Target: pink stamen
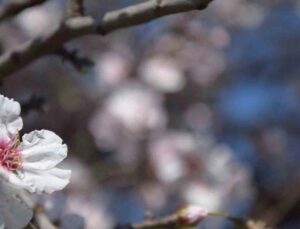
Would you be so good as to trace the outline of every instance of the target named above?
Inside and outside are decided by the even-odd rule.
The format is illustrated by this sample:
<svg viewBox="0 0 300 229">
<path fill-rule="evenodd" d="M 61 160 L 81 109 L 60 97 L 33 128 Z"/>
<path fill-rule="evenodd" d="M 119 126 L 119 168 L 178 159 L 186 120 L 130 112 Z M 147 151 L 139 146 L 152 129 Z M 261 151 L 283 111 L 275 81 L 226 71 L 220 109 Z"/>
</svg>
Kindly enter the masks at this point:
<svg viewBox="0 0 300 229">
<path fill-rule="evenodd" d="M 0 141 L 0 165 L 6 169 L 10 171 L 16 171 L 21 166 L 22 162 L 21 158 L 20 151 L 18 148 L 18 142 L 17 137 L 15 140 L 8 142 Z"/>
</svg>

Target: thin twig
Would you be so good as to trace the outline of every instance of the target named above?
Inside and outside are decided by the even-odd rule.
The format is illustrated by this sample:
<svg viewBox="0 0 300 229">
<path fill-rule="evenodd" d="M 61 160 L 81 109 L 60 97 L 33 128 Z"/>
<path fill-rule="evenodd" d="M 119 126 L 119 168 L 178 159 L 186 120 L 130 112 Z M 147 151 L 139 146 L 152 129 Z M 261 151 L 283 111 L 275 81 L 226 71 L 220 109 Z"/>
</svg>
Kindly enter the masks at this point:
<svg viewBox="0 0 300 229">
<path fill-rule="evenodd" d="M 21 69 L 40 57 L 54 53 L 67 42 L 75 38 L 92 34 L 97 34 L 104 35 L 116 30 L 145 23 L 154 19 L 168 15 L 199 9 L 205 9 L 211 0 L 150 0 L 145 2 L 118 10 L 106 13 L 102 20 L 94 20 L 93 18 L 86 16 L 71 18 L 62 23 L 57 29 L 34 39 L 4 54 L 0 58 L 0 80 L 13 73 Z"/>
</svg>

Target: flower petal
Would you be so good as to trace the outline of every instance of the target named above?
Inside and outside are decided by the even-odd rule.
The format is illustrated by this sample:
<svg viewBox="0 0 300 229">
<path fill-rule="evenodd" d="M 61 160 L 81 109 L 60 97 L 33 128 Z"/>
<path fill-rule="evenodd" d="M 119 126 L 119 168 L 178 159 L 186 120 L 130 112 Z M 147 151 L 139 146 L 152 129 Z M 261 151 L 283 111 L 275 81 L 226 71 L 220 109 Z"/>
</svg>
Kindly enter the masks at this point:
<svg viewBox="0 0 300 229">
<path fill-rule="evenodd" d="M 4 181 L 0 181 L 0 220 L 1 224 L 4 224 L 4 227 L 10 229 L 20 229 L 24 228 L 28 224 L 31 219 L 33 215 L 32 209 L 20 198 L 19 193 L 20 195 L 20 190 L 17 190 L 13 188 L 8 184 Z"/>
<path fill-rule="evenodd" d="M 51 194 L 49 193 L 63 189 L 69 182 L 71 174 L 71 171 L 57 168 L 53 168 L 45 171 L 25 171 L 21 174 L 9 173 L 9 176 L 8 181 L 12 184 L 19 188 L 22 188 L 26 189 L 31 192 L 43 193 L 44 192 Z"/>
<path fill-rule="evenodd" d="M 23 122 L 21 116 L 20 118 L 21 107 L 20 109 L 20 104 L 12 99 L 7 98 L 0 94 L 0 138 L 3 140 L 9 140 L 8 137 L 12 138 L 12 137 L 16 135 L 18 131 L 22 129 L 23 125 Z"/>
<path fill-rule="evenodd" d="M 51 131 L 45 130 L 41 130 L 39 131 L 34 131 L 24 135 L 22 139 L 22 143 L 20 144 L 20 148 L 23 162 L 22 163 L 22 168 L 25 170 L 45 170 L 53 168 L 64 159 L 67 155 L 67 146 L 64 144 L 62 144 L 62 139 Z"/>
</svg>

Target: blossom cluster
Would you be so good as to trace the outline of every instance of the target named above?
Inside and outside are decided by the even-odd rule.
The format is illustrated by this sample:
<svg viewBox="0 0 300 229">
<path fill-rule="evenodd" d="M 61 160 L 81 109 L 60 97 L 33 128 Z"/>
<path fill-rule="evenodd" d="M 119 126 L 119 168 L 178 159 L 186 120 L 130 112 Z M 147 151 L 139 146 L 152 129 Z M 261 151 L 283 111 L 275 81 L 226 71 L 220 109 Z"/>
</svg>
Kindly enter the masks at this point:
<svg viewBox="0 0 300 229">
<path fill-rule="evenodd" d="M 132 29 L 119 31 L 102 39 L 91 37 L 73 42 L 69 45 L 79 47 L 95 64 L 82 77 L 67 64 L 62 64 L 54 58 L 46 58 L 28 68 L 33 74 L 21 74 L 18 83 L 9 80 L 5 82 L 3 94 L 12 94 L 25 100 L 32 92 L 45 96 L 44 113 L 31 110 L 22 116 L 29 130 L 46 126 L 63 133 L 73 154 L 67 165 L 72 171 L 72 176 L 67 192 L 57 192 L 37 198 L 37 202 L 43 206 L 49 219 L 62 228 L 93 228 L 110 229 L 115 225 L 143 220 L 145 211 L 157 215 L 168 214 L 183 206 L 198 205 L 209 211 L 224 211 L 243 217 L 251 213 L 259 215 L 255 210 L 265 208 L 271 211 L 277 208 L 262 206 L 261 197 L 281 203 L 293 203 L 299 171 L 299 85 L 298 46 L 300 34 L 300 4 L 297 0 L 281 1 L 214 0 L 205 11 L 174 15 Z M 2 204 L 8 199 L 12 206 L 18 202 L 11 193 L 17 193 L 21 190 L 49 192 L 62 188 L 68 179 L 60 179 L 51 172 L 65 155 L 66 148 L 58 137 L 47 131 L 35 131 L 19 139 L 18 134 L 19 112 L 8 119 L 15 123 L 10 127 L 3 126 L 5 141 L 0 142 L 3 175 Z M 41 6 L 26 10 L 1 33 L 1 41 L 7 49 L 13 47 L 26 36 L 35 36 L 55 25 L 63 13 L 62 1 L 48 1 Z M 284 218 L 283 227 L 300 228 L 297 207 L 291 206 L 289 216 Z M 90 1 L 86 4 L 88 12 L 97 16 L 101 15 L 105 7 L 101 1 Z M 206 228 L 223 228 L 222 222 L 207 217 L 200 223 Z M 197 222 L 200 211 L 195 208 L 186 212 L 189 220 Z M 127 4 L 120 0 L 109 2 L 109 8 L 118 8 Z M 32 158 L 32 147 L 44 157 Z M 46 172 L 54 183 L 43 182 Z M 28 209 L 24 203 L 15 214 Z M 35 142 L 44 146 L 42 151 L 36 148 Z M 43 156 L 47 155 L 56 155 L 54 160 Z M 17 131 L 7 134 L 9 130 L 17 127 Z M 31 218 L 29 210 L 25 218 Z"/>
</svg>

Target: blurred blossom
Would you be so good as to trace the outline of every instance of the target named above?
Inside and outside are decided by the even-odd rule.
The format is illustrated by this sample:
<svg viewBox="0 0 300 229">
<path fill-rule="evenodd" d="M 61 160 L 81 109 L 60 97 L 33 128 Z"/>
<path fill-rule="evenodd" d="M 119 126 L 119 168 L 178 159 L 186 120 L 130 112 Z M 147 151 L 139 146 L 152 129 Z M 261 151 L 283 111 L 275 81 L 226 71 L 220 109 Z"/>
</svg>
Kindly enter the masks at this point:
<svg viewBox="0 0 300 229">
<path fill-rule="evenodd" d="M 75 213 L 82 217 L 84 217 L 83 218 L 85 222 L 85 227 L 83 228 L 90 229 L 100 228 L 103 229 L 109 229 L 113 228 L 113 222 L 112 218 L 106 211 L 103 204 L 103 199 L 101 196 L 102 202 L 101 200 L 92 198 L 92 196 L 90 192 L 88 198 L 87 195 L 69 195 L 65 212 L 69 214 L 71 213 Z M 81 225 L 82 224 L 82 220 L 77 222 Z"/>
<path fill-rule="evenodd" d="M 205 165 L 207 174 L 210 178 L 211 181 L 215 181 L 217 185 L 218 185 L 224 189 L 224 185 L 228 184 L 228 183 L 236 174 L 236 170 L 239 170 L 240 173 L 244 172 L 244 168 L 241 166 L 235 161 L 234 161 L 232 157 L 233 153 L 231 149 L 228 146 L 224 145 L 215 145 L 211 150 L 207 156 Z"/>
<path fill-rule="evenodd" d="M 108 99 L 104 107 L 108 112 L 112 116 L 118 120 L 122 125 L 132 132 L 138 133 L 142 131 L 149 130 L 161 127 L 165 125 L 166 119 L 165 114 L 161 106 L 161 98 L 148 89 L 138 85 L 130 85 L 120 89 Z"/>
<path fill-rule="evenodd" d="M 200 182 L 192 182 L 190 183 L 185 185 L 184 190 L 183 188 L 182 193 L 183 197 L 187 204 L 196 204 L 201 206 L 206 209 L 210 212 L 221 210 L 225 199 L 221 192 L 221 190 L 219 190 L 213 187 L 203 184 Z"/>
<path fill-rule="evenodd" d="M 150 54 L 157 53 L 159 54 L 157 55 L 162 55 L 176 52 L 177 51 L 180 49 L 184 40 L 183 38 L 172 33 L 164 33 L 166 34 L 161 34 L 161 36 L 155 38 L 155 42 L 153 43 L 153 47 L 149 47 L 147 50 Z"/>
<path fill-rule="evenodd" d="M 209 177 L 210 182 L 217 190 L 221 191 L 224 199 L 224 205 L 228 206 L 233 206 L 235 202 L 239 202 L 243 205 L 248 205 L 250 201 L 254 198 L 255 191 L 252 187 L 252 175 L 250 171 L 245 167 L 237 161 L 233 159 L 233 152 L 228 146 L 220 144 L 213 147 L 211 152 L 207 155 L 206 164 L 206 173 L 205 175 Z"/>
<path fill-rule="evenodd" d="M 152 156 L 153 166 L 157 176 L 161 181 L 166 182 L 173 182 L 184 175 L 186 173 L 185 169 L 184 164 L 181 160 L 181 158 L 171 149 L 170 145 L 168 146 L 164 146 L 162 142 L 162 145 L 154 145 L 153 147 L 154 149 L 151 155 Z M 170 149 L 167 148 L 170 147 Z"/>
<path fill-rule="evenodd" d="M 182 49 L 178 58 L 184 70 L 190 74 L 193 81 L 200 85 L 204 87 L 211 86 L 225 69 L 225 62 L 223 54 L 219 51 L 207 45 L 198 44 L 193 42 L 186 42 L 183 49 Z"/>
<path fill-rule="evenodd" d="M 96 140 L 110 137 L 118 139 L 115 135 L 119 135 L 123 132 L 140 139 L 141 135 L 147 131 L 164 128 L 166 121 L 166 116 L 164 111 L 161 106 L 161 97 L 147 88 L 137 84 L 129 84 L 119 89 L 106 100 L 102 108 L 97 111 L 91 121 L 90 125 L 90 129 Z M 113 139 L 107 139 L 107 141 L 113 143 Z M 110 128 L 114 126 L 116 128 Z M 118 126 L 119 130 L 116 129 Z"/>
<path fill-rule="evenodd" d="M 131 169 L 137 166 L 138 155 L 144 150 L 141 146 L 140 141 L 148 134 L 159 131 L 166 126 L 167 118 L 164 110 L 162 107 L 162 100 L 160 96 L 148 88 L 136 83 L 130 83 L 121 87 L 108 97 L 101 108 L 96 111 L 89 124 L 89 128 L 95 140 L 96 144 L 100 149 L 118 152 L 115 155 L 115 159 L 121 164 L 129 166 Z"/>
<path fill-rule="evenodd" d="M 57 222 L 60 226 L 60 228 L 81 228 L 92 229 L 99 228 L 99 224 L 102 229 L 108 229 L 112 228 L 113 221 L 109 214 L 105 212 L 104 205 L 104 200 L 102 195 L 98 193 L 92 193 L 92 190 L 88 190 L 83 193 L 78 194 L 74 194 L 74 192 L 71 192 L 66 195 L 62 193 L 55 193 L 49 196 L 45 196 L 41 202 L 45 209 L 46 213 L 50 220 Z"/>
<path fill-rule="evenodd" d="M 139 69 L 139 73 L 143 80 L 155 88 L 164 92 L 178 92 L 184 87 L 185 81 L 183 73 L 178 64 L 173 60 L 169 58 L 161 56 L 156 56 L 142 62 L 142 63 Z"/>
<path fill-rule="evenodd" d="M 233 26 L 249 27 L 251 28 L 256 27 L 260 25 L 264 19 L 265 12 L 264 11 L 261 5 L 254 3 L 250 3 L 244 0 L 230 0 L 225 2 L 221 0 L 216 0 L 213 5 L 215 11 L 220 18 L 227 24 Z"/>
<path fill-rule="evenodd" d="M 200 57 L 202 59 L 198 59 L 199 63 L 197 65 L 191 66 L 190 71 L 192 78 L 195 82 L 206 87 L 212 85 L 220 75 L 225 69 L 225 61 L 223 56 L 211 50 L 202 50 L 204 51 Z"/>
<path fill-rule="evenodd" d="M 240 8 L 243 2 L 243 0 L 229 0 L 225 2 L 221 0 L 215 0 L 212 5 L 213 9 L 216 13 L 221 19 L 222 20 L 228 24 L 233 24 L 235 21 L 238 14 L 240 10 Z"/>
<path fill-rule="evenodd" d="M 165 134 L 166 135 L 159 136 L 151 142 L 150 141 L 149 147 L 150 157 L 152 165 L 157 176 L 161 181 L 169 183 L 175 181 L 188 173 L 190 164 L 184 160 L 188 160 L 188 155 L 192 153 L 196 150 L 196 144 L 195 140 L 192 135 L 182 132 L 177 132 L 173 131 Z M 199 165 L 192 165 L 197 167 Z"/>
<path fill-rule="evenodd" d="M 119 121 L 119 120 L 114 118 L 109 114 L 104 111 L 97 114 L 93 117 L 89 125 L 90 130 L 95 140 L 96 145 L 101 149 L 107 151 L 112 152 L 116 151 L 115 158 L 118 162 L 125 166 L 126 165 L 130 166 L 131 168 L 135 168 L 138 157 L 137 156 L 139 152 L 138 140 L 143 136 L 136 133 L 130 133 Z"/>
<path fill-rule="evenodd" d="M 86 165 L 76 158 L 72 158 L 66 162 L 66 166 L 72 170 L 72 174 L 68 188 L 68 190 L 72 191 L 73 192 L 85 193 L 86 191 L 91 189 L 95 183 L 92 176 L 90 168 Z"/>
<path fill-rule="evenodd" d="M 222 27 L 216 27 L 212 29 L 210 33 L 210 40 L 215 47 L 220 48 L 225 48 L 230 42 L 230 35 L 228 31 L 224 28 Z"/>
<path fill-rule="evenodd" d="M 44 33 L 54 30 L 59 24 L 63 16 L 64 12 L 61 1 L 51 1 L 39 6 L 33 7 L 22 12 L 16 18 L 17 22 L 27 35 L 31 37 L 35 37 Z"/>
<path fill-rule="evenodd" d="M 191 40 L 197 41 L 202 43 L 205 39 L 207 35 L 207 32 L 205 27 L 204 24 L 197 19 L 189 19 L 191 20 L 186 20 L 185 23 L 184 28 L 183 28 L 185 33 L 184 35 L 184 39 L 187 39 L 191 38 Z"/>
<path fill-rule="evenodd" d="M 109 52 L 103 53 L 102 55 L 96 58 L 95 64 L 94 69 L 95 67 L 95 72 L 97 76 L 97 80 L 100 87 L 114 87 L 118 85 L 125 80 L 128 76 L 130 72 L 130 58 L 128 54 L 125 54 L 111 51 Z"/>
<path fill-rule="evenodd" d="M 122 127 L 121 126 L 117 124 L 118 120 L 112 117 L 106 112 L 101 109 L 98 109 L 93 115 L 89 123 L 89 129 L 95 140 L 96 145 L 101 148 L 111 149 L 116 147 L 120 139 L 124 135 L 120 131 Z"/>
<path fill-rule="evenodd" d="M 225 145 L 215 143 L 214 145 L 204 151 L 202 150 L 199 159 L 203 161 L 202 166 L 202 170 L 198 172 L 199 177 L 189 181 L 184 186 L 185 188 L 181 190 L 184 199 L 187 203 L 194 204 L 198 204 L 206 208 L 210 211 L 214 211 L 226 209 L 228 205 L 230 206 L 242 204 L 247 206 L 254 196 L 256 192 L 251 188 L 252 182 L 252 177 L 248 170 L 243 167 L 243 166 L 233 159 L 233 151 Z"/>
<path fill-rule="evenodd" d="M 237 19 L 242 27 L 246 27 L 253 28 L 258 27 L 264 21 L 265 15 L 264 9 L 260 5 L 253 3 L 246 3 L 241 7 L 238 18 Z"/>
</svg>

